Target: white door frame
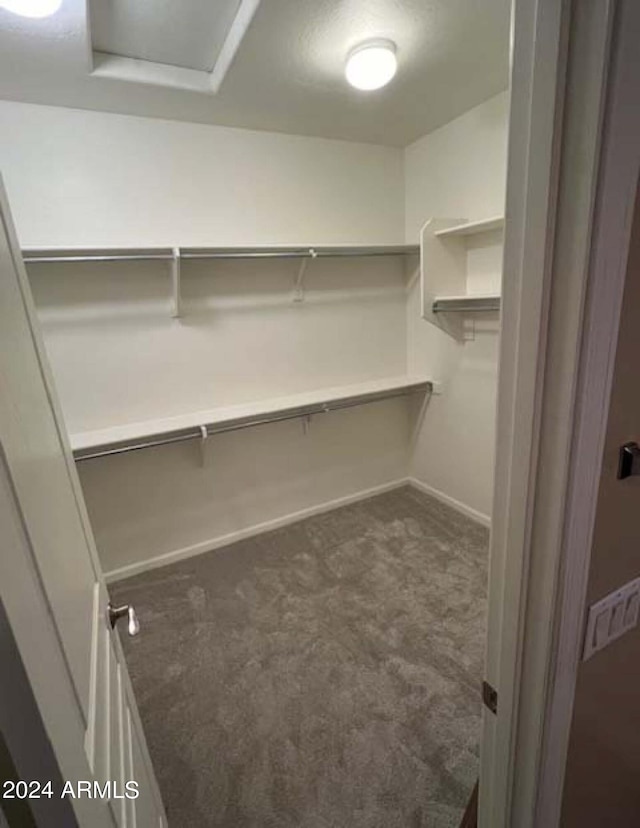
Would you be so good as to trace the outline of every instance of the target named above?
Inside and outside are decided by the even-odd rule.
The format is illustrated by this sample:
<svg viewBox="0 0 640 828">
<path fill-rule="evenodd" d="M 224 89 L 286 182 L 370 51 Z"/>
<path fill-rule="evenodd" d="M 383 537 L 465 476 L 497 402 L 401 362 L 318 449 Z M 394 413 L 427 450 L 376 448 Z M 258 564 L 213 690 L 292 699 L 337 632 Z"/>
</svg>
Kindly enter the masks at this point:
<svg viewBox="0 0 640 828">
<path fill-rule="evenodd" d="M 637 39 L 639 6 L 635 0 L 515 0 L 511 122 L 510 127 L 496 469 L 491 558 L 487 679 L 498 691 L 498 716 L 485 711 L 481 764 L 479 828 L 554 828 L 559 822 L 573 696 L 582 637 L 591 530 L 595 508 L 618 322 L 640 150 L 640 125 L 637 109 Z M 617 26 L 621 13 L 636 15 L 636 25 Z M 628 69 L 635 60 L 636 78 Z"/>
<path fill-rule="evenodd" d="M 576 680 L 582 652 L 585 625 L 587 589 L 592 543 L 615 363 L 617 341 L 624 293 L 629 248 L 640 173 L 640 55 L 638 48 L 640 29 L 640 4 L 635 0 L 618 0 L 601 147 L 598 187 L 591 238 L 588 293 L 579 366 L 571 455 L 563 530 L 562 564 L 556 616 L 555 650 L 550 672 L 540 759 L 540 779 L 536 808 L 536 826 L 553 826 L 559 821 Z"/>
</svg>

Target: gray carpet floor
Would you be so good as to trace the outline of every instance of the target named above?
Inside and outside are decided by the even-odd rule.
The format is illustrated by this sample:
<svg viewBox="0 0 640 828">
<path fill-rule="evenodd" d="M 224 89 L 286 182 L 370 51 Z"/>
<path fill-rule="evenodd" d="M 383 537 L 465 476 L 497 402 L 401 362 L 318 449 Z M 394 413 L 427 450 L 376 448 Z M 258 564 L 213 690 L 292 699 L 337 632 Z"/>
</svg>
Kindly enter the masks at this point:
<svg viewBox="0 0 640 828">
<path fill-rule="evenodd" d="M 143 629 L 137 638 L 122 640 L 171 828 L 457 828 L 477 775 L 480 726 L 480 691 L 484 651 L 488 531 L 412 487 L 406 487 L 111 585 L 115 601 L 134 604 Z"/>
</svg>

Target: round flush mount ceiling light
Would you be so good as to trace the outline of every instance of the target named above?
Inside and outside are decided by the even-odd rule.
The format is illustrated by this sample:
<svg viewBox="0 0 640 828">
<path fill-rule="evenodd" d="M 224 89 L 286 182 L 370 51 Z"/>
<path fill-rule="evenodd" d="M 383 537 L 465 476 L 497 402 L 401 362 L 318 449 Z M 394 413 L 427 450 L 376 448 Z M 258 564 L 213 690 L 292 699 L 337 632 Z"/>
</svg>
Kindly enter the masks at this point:
<svg viewBox="0 0 640 828">
<path fill-rule="evenodd" d="M 0 8 L 21 16 L 31 18 L 42 18 L 50 16 L 57 12 L 62 4 L 62 0 L 0 0 Z"/>
<path fill-rule="evenodd" d="M 370 40 L 359 45 L 349 53 L 346 64 L 345 72 L 348 82 L 357 89 L 369 91 L 378 89 L 389 83 L 396 73 L 397 68 L 396 47 L 392 41 L 386 40 Z"/>
</svg>

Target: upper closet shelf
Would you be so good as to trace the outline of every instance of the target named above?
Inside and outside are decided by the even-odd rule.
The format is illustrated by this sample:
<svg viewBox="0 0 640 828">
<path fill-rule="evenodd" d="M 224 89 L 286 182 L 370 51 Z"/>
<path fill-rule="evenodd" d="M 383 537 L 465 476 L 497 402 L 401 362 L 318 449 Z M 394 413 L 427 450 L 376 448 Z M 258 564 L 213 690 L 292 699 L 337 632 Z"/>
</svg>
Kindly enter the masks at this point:
<svg viewBox="0 0 640 828">
<path fill-rule="evenodd" d="M 466 313 L 499 311 L 501 306 L 501 297 L 498 295 L 465 295 L 461 296 L 435 296 L 432 303 L 432 313 L 451 312 L 461 312 Z"/>
<path fill-rule="evenodd" d="M 185 261 L 260 260 L 292 259 L 299 261 L 297 274 L 293 283 L 293 302 L 304 301 L 304 278 L 309 260 L 323 258 L 390 257 L 418 256 L 420 249 L 418 245 L 349 245 L 329 246 L 314 246 L 195 247 L 158 248 L 23 249 L 23 259 L 28 264 L 63 263 L 87 263 L 149 261 L 167 261 L 171 277 L 171 316 L 178 317 L 182 316 L 181 266 Z"/>
<path fill-rule="evenodd" d="M 190 440 L 201 440 L 203 444 L 207 437 L 216 434 L 264 424 L 300 418 L 417 393 L 431 393 L 432 383 L 425 378 L 401 376 L 352 385 L 324 389 L 255 402 L 223 407 L 167 418 L 135 423 L 71 435 L 71 446 L 76 460 L 84 460 Z"/>
<path fill-rule="evenodd" d="M 497 216 L 486 219 L 468 222 L 463 223 L 435 231 L 434 235 L 438 237 L 469 236 L 501 229 L 504 227 L 504 216 Z"/>
<path fill-rule="evenodd" d="M 177 258 L 184 260 L 274 259 L 287 258 L 297 259 L 331 257 L 333 258 L 344 257 L 395 256 L 418 255 L 419 245 L 344 245 L 332 246 L 321 245 L 317 246 L 280 246 L 212 247 L 141 248 L 41 249 L 23 249 L 23 259 L 28 264 L 40 263 L 101 262 L 171 260 Z"/>
<path fill-rule="evenodd" d="M 504 226 L 504 218 L 500 215 L 481 220 L 469 221 L 458 218 L 431 218 L 422 228 L 420 237 L 421 245 L 420 280 L 422 317 L 457 339 L 465 340 L 473 337 L 474 324 L 465 318 L 471 314 L 493 313 L 500 310 L 502 278 L 502 235 L 500 231 Z"/>
</svg>

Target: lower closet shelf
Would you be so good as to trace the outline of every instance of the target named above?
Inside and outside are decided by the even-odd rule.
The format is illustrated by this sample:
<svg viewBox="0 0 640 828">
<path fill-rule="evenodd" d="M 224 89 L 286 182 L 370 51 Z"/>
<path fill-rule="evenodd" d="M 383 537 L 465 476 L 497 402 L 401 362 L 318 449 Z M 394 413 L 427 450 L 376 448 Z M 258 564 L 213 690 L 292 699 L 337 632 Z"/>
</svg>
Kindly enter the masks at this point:
<svg viewBox="0 0 640 828">
<path fill-rule="evenodd" d="M 173 417 L 129 424 L 100 430 L 80 433 L 71 436 L 71 445 L 75 459 L 79 461 L 190 440 L 199 439 L 216 434 L 284 420 L 294 419 L 418 393 L 429 394 L 432 390 L 432 382 L 425 378 L 404 376 L 370 381 L 354 385 L 329 388 L 256 402 L 216 408 Z"/>
</svg>

